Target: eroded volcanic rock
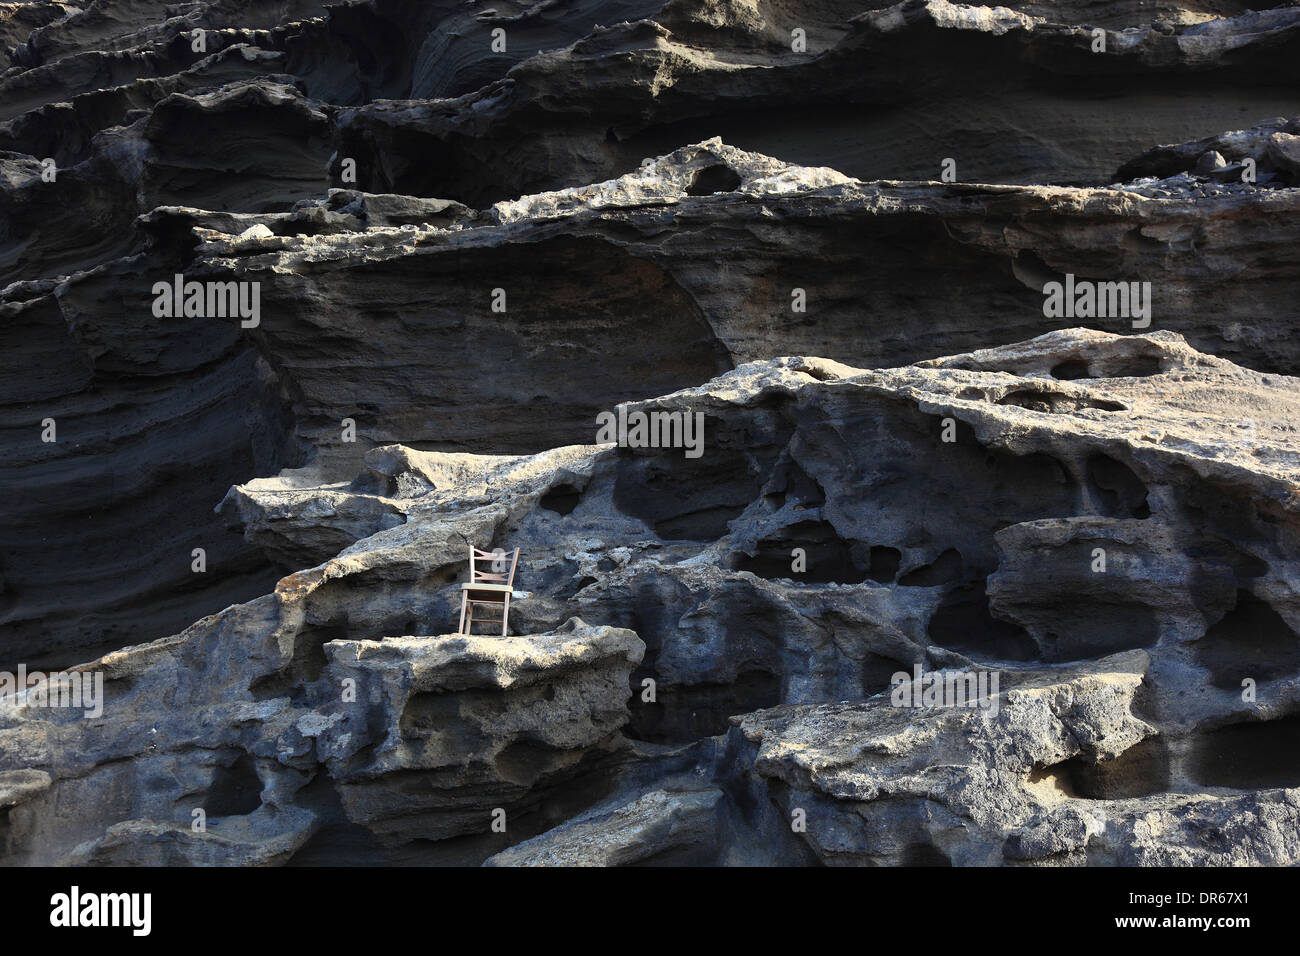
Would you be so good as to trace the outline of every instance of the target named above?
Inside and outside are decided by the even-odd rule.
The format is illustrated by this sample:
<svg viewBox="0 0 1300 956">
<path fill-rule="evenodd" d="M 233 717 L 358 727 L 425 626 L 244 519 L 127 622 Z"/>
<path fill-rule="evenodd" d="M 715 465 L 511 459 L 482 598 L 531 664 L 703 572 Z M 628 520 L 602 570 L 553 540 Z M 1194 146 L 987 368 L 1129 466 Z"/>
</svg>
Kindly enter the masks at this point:
<svg viewBox="0 0 1300 956">
<path fill-rule="evenodd" d="M 495 865 L 750 864 L 1293 864 L 1298 861 L 1296 469 L 1299 121 L 1294 115 L 1300 7 L 1219 0 L 1037 2 L 982 8 L 935 0 L 604 0 L 503 2 L 38 0 L 0 4 L 0 486 L 0 671 L 68 666 L 106 678 L 102 714 L 0 698 L 0 855 L 6 862 L 87 864 L 488 863 Z M 454 636 L 468 546 L 523 548 L 512 638 Z M 914 669 L 1000 676 L 996 711 L 896 708 L 896 675 Z M 596 444 L 598 414 L 699 415 L 702 452 Z M 257 287 L 258 316 L 159 313 L 153 289 L 175 279 Z M 1061 315 L 1045 307 L 1047 288 L 1076 281 L 1144 286 L 1149 312 Z"/>
<path fill-rule="evenodd" d="M 0 663 L 64 664 L 179 630 L 198 617 L 268 591 L 277 571 L 224 530 L 212 508 L 229 486 L 303 466 L 310 484 L 354 474 L 366 450 L 387 444 L 470 453 L 524 453 L 587 440 L 596 410 L 699 383 L 738 364 L 785 354 L 817 355 L 868 368 L 1019 340 L 1086 320 L 1043 317 L 1042 285 L 1065 278 L 1152 282 L 1153 327 L 1177 331 L 1196 347 L 1261 370 L 1295 373 L 1296 251 L 1287 229 L 1297 168 L 1293 114 L 1296 8 L 1191 3 L 1017 4 L 999 9 L 914 0 L 898 4 L 629 0 L 493 4 L 234 0 L 178 6 L 118 0 L 79 7 L 51 1 L 0 5 L 0 318 L 9 340 L 0 369 L 0 479 L 11 517 L 0 529 Z M 150 289 L 173 276 L 263 283 L 265 321 L 254 330 L 204 317 L 153 318 Z M 1246 154 L 1259 159 L 1260 179 L 1247 189 L 1236 173 Z M 45 419 L 58 423 L 58 442 L 40 441 Z M 1115 333 L 1130 327 L 1113 317 L 1090 324 Z M 343 441 L 344 418 L 356 422 L 357 442 Z M 951 158 L 957 183 L 936 183 Z M 490 310 L 500 288 L 508 310 Z M 208 571 L 192 571 L 200 547 Z"/>
<path fill-rule="evenodd" d="M 320 481 L 351 474 L 369 448 L 395 442 L 431 449 L 525 452 L 589 440 L 600 409 L 696 383 L 734 366 L 789 349 L 862 366 L 912 362 L 944 350 L 1039 334 L 1062 324 L 1044 313 L 1044 287 L 1069 275 L 1085 280 L 1150 282 L 1150 319 L 1108 316 L 1093 324 L 1116 332 L 1147 325 L 1179 331 L 1197 346 L 1263 369 L 1294 370 L 1299 362 L 1292 333 L 1300 286 L 1296 247 L 1277 222 L 1293 214 L 1300 191 L 1263 185 L 1210 198 L 1154 200 L 1128 190 L 858 182 L 829 169 L 807 169 L 710 141 L 677 151 L 617 180 L 472 210 L 457 203 L 339 191 L 281 213 L 218 213 L 164 205 L 139 222 L 153 246 L 4 307 L 32 341 L 48 342 L 42 366 L 16 366 L 10 379 L 15 409 L 16 465 L 49 473 L 39 494 L 20 500 L 12 541 L 10 654 L 119 643 L 157 631 L 182 611 L 165 596 L 177 588 L 216 607 L 270 584 L 265 567 L 223 534 L 211 508 L 227 484 L 307 463 Z M 259 282 L 262 319 L 245 331 L 237 319 L 153 318 L 151 283 L 179 272 L 192 280 Z M 49 536 L 76 537 L 94 569 L 113 579 L 68 593 L 65 577 L 51 571 Z M 140 475 L 86 525 L 86 488 L 128 466 Z M 127 577 L 101 553 L 120 554 L 122 530 L 162 507 L 174 517 L 144 522 Z M 192 548 L 206 548 L 221 584 L 190 573 Z M 46 414 L 61 422 L 65 444 L 45 445 L 35 439 Z M 122 432 L 137 434 L 135 455 L 124 463 Z M 743 260 L 713 255 L 721 248 L 746 248 Z M 48 377 L 47 361 L 67 371 L 62 381 Z M 86 456 L 87 443 L 104 445 L 103 457 Z"/>
<path fill-rule="evenodd" d="M 1293 432 L 1300 382 L 1199 353 L 1169 331 L 1127 336 L 1071 329 L 1013 345 L 872 372 L 824 359 L 786 358 L 746 364 L 710 382 L 625 409 L 701 414 L 705 439 L 698 459 L 677 448 L 578 445 L 529 456 L 481 456 L 381 447 L 354 481 L 311 488 L 297 472 L 232 488 L 223 509 L 276 561 L 322 562 L 281 579 L 274 593 L 205 619 L 180 634 L 83 665 L 106 676 L 105 716 L 96 722 L 29 705 L 5 709 L 0 740 L 8 815 L 6 856 L 19 861 L 325 862 L 340 859 L 511 864 L 658 862 L 803 863 L 1295 863 L 1300 852 L 1300 767 L 1293 761 L 1300 596 L 1294 591 L 1300 449 Z M 523 548 L 511 639 L 453 636 L 467 546 Z M 895 672 L 996 672 L 995 709 L 894 707 Z M 191 832 L 192 810 L 208 810 L 208 833 Z M 497 808 L 511 821 L 505 835 L 490 829 Z"/>
</svg>

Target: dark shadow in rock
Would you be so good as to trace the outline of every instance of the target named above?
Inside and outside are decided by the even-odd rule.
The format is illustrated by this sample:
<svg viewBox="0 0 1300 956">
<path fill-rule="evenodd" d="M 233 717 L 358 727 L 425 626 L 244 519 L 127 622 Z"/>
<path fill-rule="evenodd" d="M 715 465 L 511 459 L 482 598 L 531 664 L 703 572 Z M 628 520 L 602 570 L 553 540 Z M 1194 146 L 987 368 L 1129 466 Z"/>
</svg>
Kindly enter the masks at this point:
<svg viewBox="0 0 1300 956">
<path fill-rule="evenodd" d="M 1144 797 L 1167 791 L 1172 786 L 1168 745 L 1161 736 L 1145 738 L 1113 759 L 1093 762 L 1079 756 L 1030 773 L 1031 784 L 1051 779 L 1063 793 L 1074 798 L 1110 800 Z"/>
<path fill-rule="evenodd" d="M 349 820 L 334 783 L 322 768 L 310 782 L 295 794 L 294 801 L 296 805 L 309 809 L 323 822 L 321 828 L 285 862 L 285 866 L 354 866 L 377 865 L 391 861 L 389 854 L 371 831 Z"/>
<path fill-rule="evenodd" d="M 347 626 L 344 622 L 318 625 L 305 625 L 295 634 L 292 657 L 287 667 L 277 672 L 259 677 L 250 683 L 249 691 L 256 701 L 267 700 L 279 697 L 292 697 L 296 700 L 302 696 L 304 686 L 318 680 L 328 663 L 323 647 L 330 641 L 347 639 L 349 635 Z"/>
<path fill-rule="evenodd" d="M 988 598 L 981 583 L 970 583 L 954 589 L 945 596 L 931 618 L 928 627 L 928 633 L 931 640 L 940 646 L 983 658 L 1019 661 L 1037 660 L 1038 648 L 1031 636 L 1020 626 L 996 619 L 990 614 Z"/>
<path fill-rule="evenodd" d="M 463 708 L 485 715 L 501 715 L 506 709 L 502 695 L 484 691 L 467 690 L 457 694 L 443 693 L 415 693 L 408 699 L 398 722 L 399 733 L 402 740 L 418 740 L 437 736 L 442 745 L 452 752 L 473 752 L 482 739 L 483 731 L 478 722 L 461 716 Z"/>
<path fill-rule="evenodd" d="M 780 704 L 781 680 L 779 676 L 764 670 L 752 670 L 740 673 L 735 680 L 725 684 L 658 685 L 655 703 L 642 703 L 640 682 L 634 678 L 633 688 L 634 696 L 630 704 L 632 717 L 624 732 L 628 737 L 653 743 L 682 743 L 725 733 L 729 726 L 729 717 Z"/>
<path fill-rule="evenodd" d="M 963 569 L 962 557 L 958 551 L 950 548 L 940 553 L 933 562 L 911 570 L 898 579 L 899 585 L 913 587 L 934 587 L 961 580 Z"/>
<path fill-rule="evenodd" d="M 782 398 L 756 407 L 752 416 L 725 421 L 707 416 L 704 420 L 704 450 L 700 458 L 686 458 L 681 449 L 620 450 L 612 501 L 617 511 L 650 523 L 658 536 L 666 540 L 714 541 L 726 534 L 729 522 L 740 515 L 758 496 L 780 452 L 788 442 L 793 426 L 779 414 Z"/>
<path fill-rule="evenodd" d="M 1162 373 L 1162 360 L 1158 354 L 1138 354 L 1124 359 L 1112 359 L 1107 371 L 1106 377 L 1118 378 L 1123 377 L 1148 377 Z"/>
<path fill-rule="evenodd" d="M 910 666 L 891 658 L 873 653 L 868 653 L 863 659 L 861 667 L 861 684 L 863 696 L 870 697 L 876 694 L 889 691 L 892 686 L 892 676 L 900 671 L 912 675 Z"/>
<path fill-rule="evenodd" d="M 1074 395 L 1037 387 L 1030 387 L 1011 391 L 998 400 L 996 404 L 1006 406 L 1015 406 L 1043 413 L 1061 413 L 1090 408 L 1106 411 L 1122 411 L 1127 407 L 1117 401 L 1097 398 L 1086 395 Z"/>
<path fill-rule="evenodd" d="M 1211 685 L 1220 689 L 1240 690 L 1243 678 L 1253 678 L 1257 683 L 1300 673 L 1300 637 L 1267 602 L 1244 590 L 1237 592 L 1236 605 L 1194 645 L 1198 663 L 1211 672 Z"/>
<path fill-rule="evenodd" d="M 951 861 L 945 854 L 932 844 L 928 843 L 910 844 L 903 853 L 900 865 L 907 867 L 949 867 L 953 865 Z"/>
<path fill-rule="evenodd" d="M 539 503 L 542 508 L 556 513 L 563 516 L 571 513 L 577 506 L 581 499 L 582 490 L 568 484 L 561 484 L 552 488 L 541 497 Z"/>
<path fill-rule="evenodd" d="M 1200 786 L 1241 789 L 1290 788 L 1300 786 L 1300 714 L 1276 720 L 1232 725 L 1203 734 L 1194 741 L 1189 761 L 1189 776 Z"/>
<path fill-rule="evenodd" d="M 498 774 L 504 780 L 523 786 L 530 786 L 541 778 L 572 763 L 575 755 L 571 752 L 551 746 L 541 741 L 526 739 L 515 739 L 494 757 L 494 764 Z"/>
<path fill-rule="evenodd" d="M 1064 361 L 1054 366 L 1050 371 L 1053 378 L 1060 380 L 1072 380 L 1088 378 L 1090 374 L 1089 369 L 1089 364 L 1086 360 L 1076 359 Z"/>
<path fill-rule="evenodd" d="M 775 510 L 783 507 L 792 496 L 797 503 L 807 508 L 821 507 L 826 501 L 825 490 L 794 461 L 785 457 L 775 470 L 768 484 L 765 499 Z"/>
<path fill-rule="evenodd" d="M 1086 476 L 1095 499 L 1105 510 L 1101 513 L 1110 517 L 1145 518 L 1150 517 L 1150 509 L 1147 503 L 1148 489 L 1139 477 L 1125 464 L 1107 456 L 1098 454 L 1090 457 L 1086 464 Z"/>
<path fill-rule="evenodd" d="M 1153 647 L 1159 639 L 1159 625 L 1156 609 L 1144 604 L 1111 602 L 1090 598 L 1071 602 L 1062 597 L 1059 608 L 1059 625 L 1043 631 L 1040 638 L 1042 660 L 1056 662 L 1083 660 L 1098 657 L 1128 649 Z"/>
<path fill-rule="evenodd" d="M 897 577 L 901 561 L 901 553 L 898 549 L 886 546 L 872 546 L 869 552 L 868 576 L 871 580 L 885 584 L 892 583 Z"/>
<path fill-rule="evenodd" d="M 207 815 L 218 817 L 249 815 L 261 806 L 262 783 L 248 754 L 243 752 L 231 765 L 217 768 L 203 806 Z"/>
<path fill-rule="evenodd" d="M 866 579 L 867 570 L 858 566 L 854 558 L 853 545 L 840 537 L 828 521 L 803 521 L 787 527 L 758 542 L 756 556 L 734 553 L 729 561 L 733 570 L 744 570 L 769 579 L 789 579 L 796 582 L 821 583 L 859 583 Z M 804 571 L 796 571 L 791 567 L 795 559 L 791 554 L 797 547 L 805 552 L 806 565 Z"/>
<path fill-rule="evenodd" d="M 685 191 L 688 196 L 706 196 L 718 192 L 732 192 L 742 184 L 742 178 L 726 164 L 718 163 L 703 168 L 696 172 Z"/>
<path fill-rule="evenodd" d="M 1074 380 L 1092 378 L 1110 378 L 1147 377 L 1158 374 L 1162 371 L 1161 357 L 1157 354 L 1136 354 L 1128 357 L 1112 356 L 1107 357 L 1104 369 L 1100 370 L 1094 369 L 1088 360 L 1081 358 L 1064 360 L 1051 368 L 1049 373 L 1057 380 Z"/>
</svg>

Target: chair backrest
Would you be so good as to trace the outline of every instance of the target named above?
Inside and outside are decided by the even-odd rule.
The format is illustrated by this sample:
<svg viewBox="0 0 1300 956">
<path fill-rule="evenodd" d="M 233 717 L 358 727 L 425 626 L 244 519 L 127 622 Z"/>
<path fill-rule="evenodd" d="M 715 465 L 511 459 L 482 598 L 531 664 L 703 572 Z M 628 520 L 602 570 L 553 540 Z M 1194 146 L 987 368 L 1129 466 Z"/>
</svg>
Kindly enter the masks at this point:
<svg viewBox="0 0 1300 956">
<path fill-rule="evenodd" d="M 470 561 L 471 583 L 497 584 L 512 585 L 520 549 L 516 548 L 513 552 L 505 552 L 499 549 L 491 552 L 479 550 L 470 545 Z M 480 570 L 480 566 L 485 566 L 488 570 Z M 500 566 L 508 562 L 508 567 Z"/>
</svg>

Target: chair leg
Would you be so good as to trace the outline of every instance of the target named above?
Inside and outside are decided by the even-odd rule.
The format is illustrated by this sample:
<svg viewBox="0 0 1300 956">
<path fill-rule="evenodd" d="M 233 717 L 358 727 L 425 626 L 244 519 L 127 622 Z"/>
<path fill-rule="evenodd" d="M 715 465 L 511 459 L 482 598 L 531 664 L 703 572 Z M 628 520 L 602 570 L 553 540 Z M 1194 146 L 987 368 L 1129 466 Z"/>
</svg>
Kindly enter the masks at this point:
<svg viewBox="0 0 1300 956">
<path fill-rule="evenodd" d="M 510 594 L 506 593 L 504 597 L 502 624 L 502 637 L 507 636 L 508 618 Z"/>
</svg>

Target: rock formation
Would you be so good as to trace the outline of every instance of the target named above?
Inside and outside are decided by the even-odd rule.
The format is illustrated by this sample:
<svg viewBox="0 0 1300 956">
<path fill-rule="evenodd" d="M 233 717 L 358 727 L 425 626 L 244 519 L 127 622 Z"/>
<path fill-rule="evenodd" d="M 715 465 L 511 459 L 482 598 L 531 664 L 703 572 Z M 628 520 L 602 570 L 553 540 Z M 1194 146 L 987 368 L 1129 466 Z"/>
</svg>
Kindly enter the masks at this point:
<svg viewBox="0 0 1300 956">
<path fill-rule="evenodd" d="M 0 4 L 0 313 L 7 336 L 1 376 L 0 675 L 25 669 L 104 686 L 97 706 L 51 707 L 57 679 L 0 700 L 0 860 L 25 864 L 734 864 L 1289 865 L 1300 861 L 1298 481 L 1300 118 L 1292 118 L 1300 9 L 1183 2 L 966 6 L 935 0 L 896 3 L 592 0 L 573 4 L 412 2 L 37 3 Z M 455 634 L 468 546 L 523 549 L 510 637 Z M 925 691 L 979 676 L 980 706 L 926 705 Z M 676 436 L 663 444 L 601 432 L 608 412 Z"/>
</svg>

